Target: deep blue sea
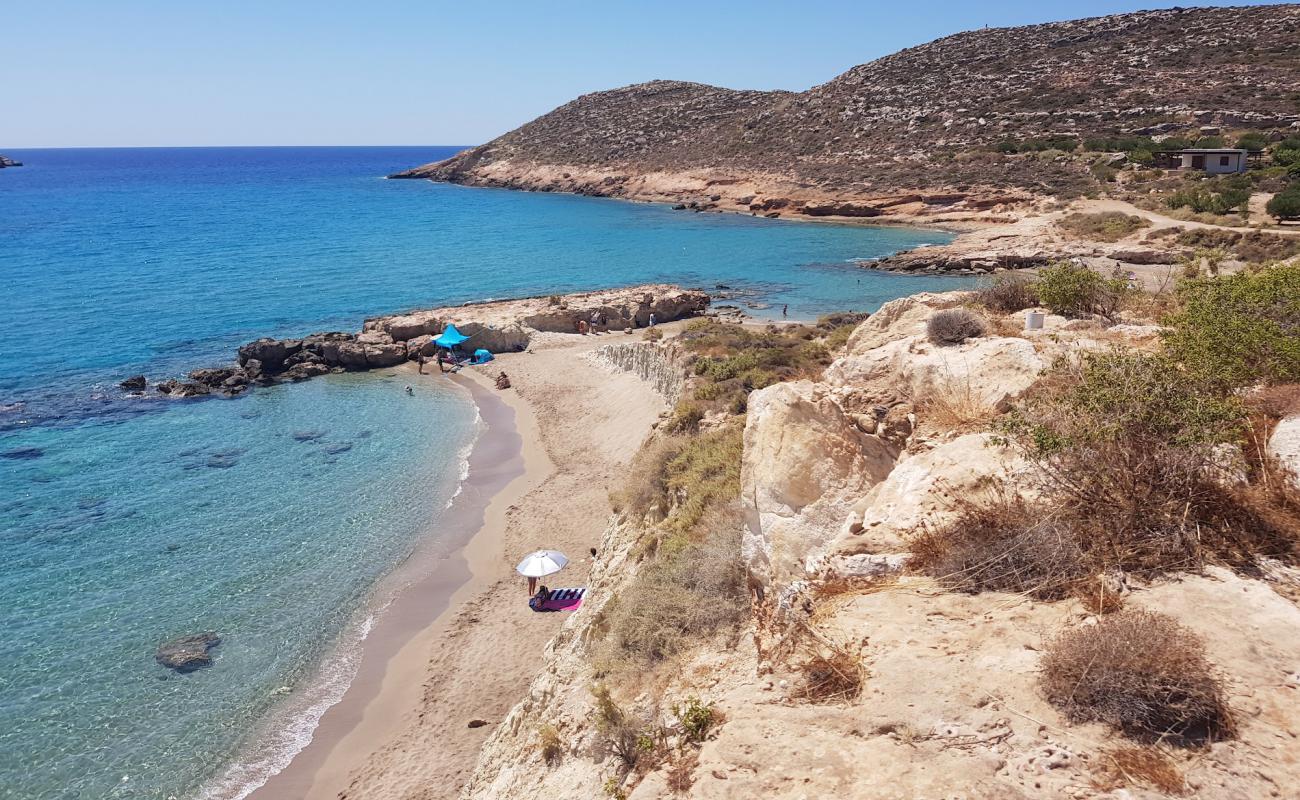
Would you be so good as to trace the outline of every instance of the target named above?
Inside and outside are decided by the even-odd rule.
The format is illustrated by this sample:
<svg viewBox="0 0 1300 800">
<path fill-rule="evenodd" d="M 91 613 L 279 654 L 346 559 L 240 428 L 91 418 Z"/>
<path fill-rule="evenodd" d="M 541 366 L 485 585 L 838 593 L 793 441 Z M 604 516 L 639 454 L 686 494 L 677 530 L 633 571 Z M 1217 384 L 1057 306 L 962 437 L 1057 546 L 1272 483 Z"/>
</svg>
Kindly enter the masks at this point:
<svg viewBox="0 0 1300 800">
<path fill-rule="evenodd" d="M 373 586 L 426 537 L 438 537 L 438 519 L 457 490 L 465 457 L 479 427 L 473 402 L 453 385 L 432 382 L 409 398 L 391 372 L 332 376 L 225 400 L 176 401 L 125 397 L 116 382 L 137 372 L 158 379 L 231 360 L 238 344 L 257 337 L 358 329 L 364 316 L 448 303 L 658 281 L 737 287 L 752 304 L 788 307 L 796 319 L 834 310 L 872 310 L 891 297 L 956 285 L 953 280 L 864 273 L 850 261 L 950 238 L 937 232 L 771 221 L 736 215 L 677 213 L 664 206 L 382 179 L 390 172 L 452 155 L 457 147 L 7 150 L 27 165 L 0 174 L 0 470 L 0 799 L 199 797 L 236 760 L 255 750 L 294 747 L 347 680 Z M 206 630 L 222 633 L 213 667 L 179 676 L 153 662 L 155 648 L 169 637 Z M 297 727 L 271 741 L 250 742 L 270 713 Z"/>
</svg>

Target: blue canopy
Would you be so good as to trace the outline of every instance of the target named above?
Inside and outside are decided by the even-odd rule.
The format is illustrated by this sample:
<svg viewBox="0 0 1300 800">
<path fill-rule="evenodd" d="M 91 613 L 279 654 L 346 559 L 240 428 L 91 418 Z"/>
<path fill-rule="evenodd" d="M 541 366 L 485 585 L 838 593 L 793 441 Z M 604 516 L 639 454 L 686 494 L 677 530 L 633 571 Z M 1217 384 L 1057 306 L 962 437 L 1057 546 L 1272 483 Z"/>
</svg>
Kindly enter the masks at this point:
<svg viewBox="0 0 1300 800">
<path fill-rule="evenodd" d="M 470 337 L 463 334 L 457 330 L 454 324 L 448 324 L 440 335 L 432 341 L 436 346 L 450 348 L 467 341 Z"/>
</svg>

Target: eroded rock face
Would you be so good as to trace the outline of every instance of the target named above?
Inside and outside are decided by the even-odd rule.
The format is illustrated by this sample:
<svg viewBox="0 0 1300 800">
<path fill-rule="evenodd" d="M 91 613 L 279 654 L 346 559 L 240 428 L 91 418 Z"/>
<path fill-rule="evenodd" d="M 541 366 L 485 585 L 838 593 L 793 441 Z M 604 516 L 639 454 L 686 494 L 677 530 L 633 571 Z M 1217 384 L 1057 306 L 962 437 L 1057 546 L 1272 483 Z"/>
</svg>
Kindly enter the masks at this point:
<svg viewBox="0 0 1300 800">
<path fill-rule="evenodd" d="M 493 353 L 516 352 L 526 349 L 531 339 L 530 333 L 521 326 L 516 324 L 501 326 L 487 325 L 475 322 L 468 322 L 457 327 L 461 332 L 471 337 L 467 345 L 473 349 L 486 349 Z"/>
<path fill-rule="evenodd" d="M 214 632 L 209 631 L 197 634 L 179 637 L 166 642 L 158 648 L 155 658 L 158 663 L 179 673 L 188 673 L 212 664 L 210 650 L 220 644 L 221 638 Z"/>
<path fill-rule="evenodd" d="M 962 436 L 923 453 L 906 457 L 897 464 L 887 477 L 870 491 L 860 518 L 861 531 L 844 536 L 844 549 L 858 553 L 895 553 L 906 549 L 906 537 L 926 526 L 940 525 L 952 517 L 959 503 L 991 496 L 1000 487 L 1025 474 L 1030 465 L 1011 449 L 996 445 L 989 434 L 981 433 Z M 1018 484 L 1018 493 L 1024 494 L 1025 486 Z"/>
<path fill-rule="evenodd" d="M 897 453 L 881 439 L 862 433 L 831 396 L 809 381 L 775 385 L 751 394 L 745 431 L 742 467 L 742 502 L 749 516 L 744 544 L 745 554 L 753 578 L 778 590 L 805 576 L 810 561 L 820 556 L 842 526 L 845 516 L 841 503 L 862 493 L 889 474 Z"/>
</svg>

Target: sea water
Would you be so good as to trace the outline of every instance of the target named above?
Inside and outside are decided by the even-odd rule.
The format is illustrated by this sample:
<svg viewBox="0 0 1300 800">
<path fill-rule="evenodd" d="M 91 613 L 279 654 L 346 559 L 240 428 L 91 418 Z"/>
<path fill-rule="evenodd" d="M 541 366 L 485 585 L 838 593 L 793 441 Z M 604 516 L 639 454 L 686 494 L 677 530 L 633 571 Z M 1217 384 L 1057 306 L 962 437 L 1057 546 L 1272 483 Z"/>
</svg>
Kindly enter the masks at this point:
<svg viewBox="0 0 1300 800">
<path fill-rule="evenodd" d="M 467 451 L 479 428 L 473 403 L 448 381 L 422 383 L 413 397 L 390 369 L 255 390 L 242 398 L 185 401 L 129 396 L 115 384 L 135 372 L 158 379 L 229 361 L 242 341 L 329 329 L 356 330 L 365 316 L 448 303 L 662 281 L 709 288 L 724 283 L 771 316 L 784 304 L 795 319 L 835 310 L 871 310 L 895 296 L 958 285 L 949 279 L 904 277 L 862 271 L 851 262 L 949 238 L 933 231 L 795 223 L 671 210 L 664 206 L 382 179 L 384 174 L 453 154 L 457 148 L 259 148 L 6 151 L 27 165 L 0 174 L 0 520 L 0 798 L 189 797 L 225 770 L 270 713 L 322 707 L 347 683 L 350 647 L 365 631 L 368 594 L 425 537 L 438 537 L 438 517 L 456 492 Z M 153 662 L 154 650 L 170 637 L 210 630 L 223 636 L 212 667 L 181 676 Z M 275 737 L 277 748 L 301 745 L 297 734 Z"/>
</svg>

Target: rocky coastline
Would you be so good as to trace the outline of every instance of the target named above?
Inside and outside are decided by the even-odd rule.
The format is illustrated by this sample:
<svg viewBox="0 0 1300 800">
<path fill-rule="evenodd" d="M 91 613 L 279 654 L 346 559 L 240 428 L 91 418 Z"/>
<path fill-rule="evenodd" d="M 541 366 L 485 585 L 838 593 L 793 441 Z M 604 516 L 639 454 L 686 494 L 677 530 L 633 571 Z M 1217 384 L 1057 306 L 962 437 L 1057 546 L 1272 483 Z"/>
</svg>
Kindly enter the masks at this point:
<svg viewBox="0 0 1300 800">
<path fill-rule="evenodd" d="M 628 288 L 441 307 L 367 319 L 358 333 L 333 331 L 313 333 L 300 338 L 260 338 L 239 347 L 235 364 L 193 370 L 184 378 L 165 379 L 153 385 L 156 393 L 174 398 L 239 395 L 256 386 L 300 381 L 326 374 L 386 368 L 435 356 L 434 337 L 451 323 L 468 336 L 473 349 L 485 349 L 492 353 L 515 352 L 527 349 L 533 336 L 541 332 L 577 333 L 579 321 L 587 323 L 594 317 L 603 321 L 596 329 L 632 331 L 654 323 L 668 322 L 705 313 L 712 301 L 708 294 L 671 285 L 643 285 Z M 144 375 L 125 378 L 119 386 L 131 393 L 144 394 L 149 383 Z"/>
</svg>

